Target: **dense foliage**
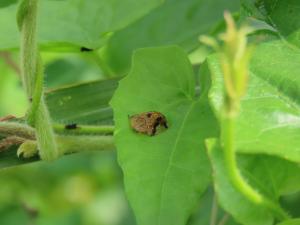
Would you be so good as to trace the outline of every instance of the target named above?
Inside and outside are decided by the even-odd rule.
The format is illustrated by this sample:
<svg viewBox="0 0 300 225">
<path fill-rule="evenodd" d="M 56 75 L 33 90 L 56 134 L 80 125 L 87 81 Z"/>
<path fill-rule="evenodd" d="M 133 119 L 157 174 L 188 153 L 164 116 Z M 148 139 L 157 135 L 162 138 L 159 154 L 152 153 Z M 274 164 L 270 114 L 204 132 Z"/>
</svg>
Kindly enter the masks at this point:
<svg viewBox="0 0 300 225">
<path fill-rule="evenodd" d="M 39 0 L 36 17 L 34 12 L 36 0 L 1 0 L 0 5 L 0 166 L 1 185 L 0 192 L 0 223 L 4 225 L 30 223 L 36 224 L 171 225 L 237 225 L 300 225 L 300 101 L 300 2 L 295 0 L 138 0 L 61 0 Z M 134 132 L 129 122 L 129 116 L 150 111 L 161 112 L 166 118 L 169 128 L 152 136 Z M 237 28 L 237 40 L 231 46 L 223 33 L 230 34 L 230 19 L 224 20 L 223 11 L 230 11 L 238 27 L 248 26 L 247 38 L 251 56 L 245 56 L 248 50 Z M 245 91 L 240 95 L 232 94 L 235 83 L 228 83 L 226 72 L 237 73 L 245 69 Z M 200 35 L 208 35 L 207 41 L 220 47 L 211 48 L 199 40 Z M 41 159 L 55 162 L 16 166 Z M 18 118 L 4 119 L 9 113 Z M 81 152 L 70 156 L 61 156 L 74 152 Z M 239 55 L 231 61 L 230 54 Z M 66 129 L 65 124 L 70 124 L 71 129 Z M 242 85 L 237 85 L 236 93 Z"/>
</svg>

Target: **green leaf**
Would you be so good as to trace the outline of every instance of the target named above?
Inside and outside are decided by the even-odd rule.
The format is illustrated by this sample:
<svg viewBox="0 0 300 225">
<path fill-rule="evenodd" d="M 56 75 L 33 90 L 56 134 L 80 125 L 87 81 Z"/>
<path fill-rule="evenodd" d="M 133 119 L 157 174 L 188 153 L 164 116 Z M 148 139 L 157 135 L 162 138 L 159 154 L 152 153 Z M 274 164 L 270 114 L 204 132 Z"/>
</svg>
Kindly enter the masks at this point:
<svg viewBox="0 0 300 225">
<path fill-rule="evenodd" d="M 199 202 L 198 205 L 196 212 L 191 216 L 187 225 L 206 225 L 211 224 L 212 220 L 212 216 L 213 212 L 212 213 L 213 207 L 213 203 L 215 203 L 215 194 L 212 187 L 209 187 Z M 217 223 L 213 223 L 216 224 L 221 225 L 221 221 L 223 221 L 223 224 L 230 225 L 241 225 L 237 223 L 236 223 L 231 216 L 219 207 L 216 204 L 217 210 L 217 212 L 215 216 L 215 221 L 220 221 Z"/>
<path fill-rule="evenodd" d="M 50 63 L 46 63 L 45 68 L 45 74 L 46 74 L 44 83 L 46 88 L 55 88 L 67 85 L 79 83 L 92 81 L 103 78 L 102 70 L 95 63 L 91 62 L 86 59 L 81 57 L 81 54 L 67 54 L 67 56 L 63 56 L 59 55 L 61 57 L 50 61 Z M 54 53 L 49 53 L 52 54 Z"/>
<path fill-rule="evenodd" d="M 241 15 L 246 17 L 251 15 L 252 18 L 256 18 L 260 20 L 264 20 L 266 19 L 265 14 L 264 8 L 260 8 L 261 5 L 259 4 L 262 4 L 262 1 L 256 2 L 258 1 L 252 0 L 241 0 Z"/>
<path fill-rule="evenodd" d="M 214 186 L 218 199 L 220 205 L 235 218 L 236 221 L 245 225 L 269 225 L 273 224 L 273 219 L 272 215 L 268 211 L 268 210 L 252 203 L 239 192 L 235 188 L 232 184 L 226 172 L 227 170 L 222 151 L 215 139 L 211 139 L 207 141 L 208 154 L 210 158 L 213 170 Z"/>
<path fill-rule="evenodd" d="M 109 64 L 116 74 L 123 74 L 127 73 L 130 67 L 130 63 L 132 52 L 136 49 L 144 47 L 151 47 L 174 44 L 177 44 L 184 48 L 188 53 L 200 45 L 199 44 L 198 38 L 200 34 L 206 34 L 215 30 L 216 26 L 223 18 L 223 14 L 224 10 L 237 11 L 240 5 L 238 0 L 232 0 L 228 1 L 220 0 L 167 0 L 165 3 L 144 17 L 128 27 L 115 33 L 110 39 L 106 48 L 103 53 L 103 56 L 107 63 Z"/>
<path fill-rule="evenodd" d="M 25 112 L 24 113 L 24 108 L 28 107 L 27 106 L 27 100 L 24 91 L 21 86 L 20 82 L 20 78 L 18 76 L 14 71 L 7 67 L 4 60 L 0 57 L 0 69 L 1 73 L 0 78 L 0 97 L 1 101 L 0 106 L 0 117 L 2 117 L 11 114 L 13 111 L 16 116 L 23 116 Z"/>
<path fill-rule="evenodd" d="M 274 155 L 296 162 L 300 162 L 300 76 L 298 76 L 300 69 L 298 65 L 300 60 L 300 51 L 289 46 L 279 41 L 259 45 L 256 50 L 251 62 L 249 83 L 247 93 L 241 102 L 241 111 L 237 123 L 235 140 L 238 152 L 249 153 L 260 153 Z M 211 79 L 212 84 L 209 96 L 216 115 L 220 116 L 223 99 L 223 76 L 220 67 L 218 56 L 212 56 L 207 60 L 207 64 L 203 69 L 203 79 Z"/>
<path fill-rule="evenodd" d="M 239 154 L 237 159 L 239 168 L 249 184 L 265 196 L 275 202 L 278 202 L 279 198 L 284 194 L 291 193 L 300 190 L 300 168 L 298 164 L 277 157 L 264 155 L 257 155 Z M 233 187 L 227 174 L 226 163 L 224 160 L 223 151 L 216 140 L 212 139 L 207 141 L 209 155 L 213 169 L 214 184 L 220 205 L 234 217 L 239 222 L 246 225 L 255 224 L 268 224 L 271 216 L 267 210 L 252 203 Z"/>
<path fill-rule="evenodd" d="M 292 220 L 288 220 L 281 223 L 276 224 L 278 225 L 299 225 L 300 223 L 300 219 L 290 219 Z"/>
<path fill-rule="evenodd" d="M 249 184 L 261 193 L 266 196 L 274 202 L 278 201 L 279 197 L 285 194 L 297 191 L 300 189 L 300 183 L 299 178 L 300 169 L 299 165 L 277 157 L 264 155 L 256 155 L 238 154 L 238 160 L 239 168 Z M 260 216 L 256 217 L 257 209 L 258 206 L 251 203 L 240 193 L 233 187 L 226 172 L 226 166 L 223 155 L 223 150 L 218 145 L 215 140 L 208 140 L 208 150 L 213 169 L 215 190 L 218 196 L 219 202 L 224 209 L 234 216 L 236 220 L 244 224 L 265 224 L 261 222 L 255 220 L 264 214 L 259 214 Z M 248 216 L 253 214 L 253 218 L 249 219 Z M 242 209 L 240 205 L 247 206 Z M 267 210 L 263 210 L 268 216 Z"/>
<path fill-rule="evenodd" d="M 263 19 L 275 28 L 281 34 L 279 35 L 283 37 L 290 42 L 300 47 L 300 20 L 299 15 L 300 1 L 294 0 L 280 0 L 276 1 L 270 0 L 263 0 L 259 1 L 253 0 L 242 0 L 243 5 L 249 13 L 258 18 Z"/>
<path fill-rule="evenodd" d="M 291 0 L 280 0 L 278 1 L 264 0 L 264 7 L 267 13 L 268 17 L 268 19 L 271 23 L 273 25 L 277 28 L 281 35 L 287 38 L 291 43 L 296 44 L 299 48 L 300 46 L 300 37 L 299 39 L 300 31 L 300 22 L 299 13 L 300 3 L 299 1 Z"/>
<path fill-rule="evenodd" d="M 56 122 L 65 123 L 75 123 L 73 122 L 84 124 L 112 124 L 112 110 L 108 104 L 117 86 L 118 79 L 109 79 L 107 80 L 92 82 L 61 88 L 53 90 L 47 94 L 46 99 L 52 119 Z"/>
<path fill-rule="evenodd" d="M 154 0 L 150 1 L 146 0 L 106 0 L 102 1 L 86 0 L 73 0 L 57 1 L 41 0 L 38 22 L 38 39 L 40 44 L 44 47 L 66 49 L 71 50 L 71 49 L 79 51 L 81 46 L 92 49 L 96 49 L 104 45 L 111 32 L 113 32 L 124 27 L 141 17 L 160 4 L 163 0 Z M 19 33 L 16 22 L 16 16 L 17 5 L 15 4 L 0 9 L 0 33 L 5 34 L 0 36 L 0 49 L 18 48 L 19 44 Z"/>
<path fill-rule="evenodd" d="M 129 74 L 120 83 L 111 103 L 114 110 L 114 119 L 116 128 L 115 139 L 118 151 L 118 159 L 124 173 L 127 194 L 137 218 L 138 225 L 184 225 L 210 180 L 210 170 L 204 148 L 204 138 L 218 135 L 218 129 L 205 95 L 199 98 L 195 96 L 195 76 L 189 61 L 183 50 L 177 47 L 163 47 L 161 48 L 151 48 L 138 50 L 134 55 L 132 68 Z M 157 111 L 163 113 L 166 117 L 169 128 L 165 131 L 154 136 L 148 136 L 134 132 L 129 124 L 128 116 L 148 111 Z"/>
<path fill-rule="evenodd" d="M 287 195 L 283 196 L 281 199 L 281 203 L 288 211 L 292 216 L 292 218 L 300 218 L 300 207 L 299 209 L 300 201 L 300 191 Z"/>
<path fill-rule="evenodd" d="M 253 186 L 257 186 L 261 191 L 264 194 L 275 201 L 279 199 L 280 196 L 287 194 L 294 193 L 300 190 L 300 166 L 296 163 L 291 162 L 277 157 L 265 155 L 242 155 L 238 158 L 244 165 L 245 169 L 242 170 L 242 172 L 247 179 Z"/>
<path fill-rule="evenodd" d="M 7 7 L 9 5 L 14 4 L 18 1 L 16 0 L 1 0 L 0 4 L 0 8 L 5 7 Z"/>
</svg>

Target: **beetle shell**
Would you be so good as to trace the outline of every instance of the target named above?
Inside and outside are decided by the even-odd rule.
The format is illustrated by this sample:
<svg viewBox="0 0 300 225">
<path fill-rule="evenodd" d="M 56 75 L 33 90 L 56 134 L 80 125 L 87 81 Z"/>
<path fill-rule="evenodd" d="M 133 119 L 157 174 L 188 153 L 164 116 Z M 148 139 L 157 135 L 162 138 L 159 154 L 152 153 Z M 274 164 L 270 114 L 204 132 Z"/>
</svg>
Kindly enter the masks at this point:
<svg viewBox="0 0 300 225">
<path fill-rule="evenodd" d="M 134 115 L 129 117 L 130 121 L 130 126 L 131 124 L 132 129 L 139 133 L 142 133 L 151 136 L 155 135 L 157 132 L 157 128 L 161 127 L 168 128 L 166 117 L 161 113 L 160 112 L 150 111 L 151 112 L 146 112 Z"/>
</svg>

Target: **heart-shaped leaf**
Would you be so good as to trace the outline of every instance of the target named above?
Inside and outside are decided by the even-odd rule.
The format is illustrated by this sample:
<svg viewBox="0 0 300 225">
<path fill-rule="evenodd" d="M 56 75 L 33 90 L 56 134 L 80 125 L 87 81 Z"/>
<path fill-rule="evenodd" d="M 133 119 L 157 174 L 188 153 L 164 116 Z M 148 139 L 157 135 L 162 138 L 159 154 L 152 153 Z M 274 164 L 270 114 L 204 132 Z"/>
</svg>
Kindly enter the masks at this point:
<svg viewBox="0 0 300 225">
<path fill-rule="evenodd" d="M 134 55 L 132 69 L 128 76 L 121 81 L 111 103 L 114 111 L 114 117 L 116 128 L 115 137 L 119 162 L 124 172 L 126 189 L 129 200 L 135 212 L 139 225 L 184 225 L 200 197 L 201 193 L 206 189 L 210 179 L 210 170 L 204 147 L 204 139 L 218 134 L 217 126 L 205 94 L 199 98 L 195 94 L 195 75 L 184 51 L 177 47 L 164 47 L 138 50 Z M 169 128 L 165 131 L 153 136 L 149 136 L 134 132 L 130 126 L 128 116 L 149 111 L 156 111 L 165 115 Z"/>
</svg>

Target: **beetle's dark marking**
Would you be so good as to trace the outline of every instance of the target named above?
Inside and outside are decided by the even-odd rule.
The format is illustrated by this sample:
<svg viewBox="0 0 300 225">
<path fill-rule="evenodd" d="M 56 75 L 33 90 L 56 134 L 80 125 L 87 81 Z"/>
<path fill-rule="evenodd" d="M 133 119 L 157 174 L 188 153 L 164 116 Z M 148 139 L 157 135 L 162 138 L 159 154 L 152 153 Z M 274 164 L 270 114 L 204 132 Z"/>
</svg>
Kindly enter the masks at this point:
<svg viewBox="0 0 300 225">
<path fill-rule="evenodd" d="M 83 47 L 81 47 L 80 50 L 82 52 L 89 52 L 94 50 L 89 48 Z"/>
<path fill-rule="evenodd" d="M 69 124 L 65 125 L 65 129 L 71 130 L 69 129 L 74 129 L 78 128 L 76 123 L 72 123 L 74 124 Z"/>
<path fill-rule="evenodd" d="M 161 123 L 165 128 L 168 128 L 167 122 L 165 121 Z"/>
<path fill-rule="evenodd" d="M 157 118 L 157 119 L 153 126 L 152 132 L 151 136 L 152 134 L 152 136 L 156 134 L 157 128 L 160 124 L 160 120 L 157 120 L 160 118 Z"/>
</svg>

